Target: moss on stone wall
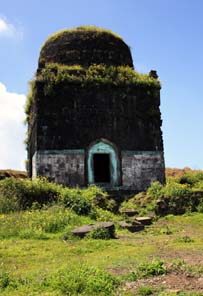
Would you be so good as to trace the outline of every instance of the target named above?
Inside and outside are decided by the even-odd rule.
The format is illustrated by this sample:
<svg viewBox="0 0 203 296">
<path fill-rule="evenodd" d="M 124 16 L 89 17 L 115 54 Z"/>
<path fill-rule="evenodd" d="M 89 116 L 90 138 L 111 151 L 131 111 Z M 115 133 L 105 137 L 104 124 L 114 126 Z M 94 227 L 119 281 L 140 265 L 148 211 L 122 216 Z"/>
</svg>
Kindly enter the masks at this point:
<svg viewBox="0 0 203 296">
<path fill-rule="evenodd" d="M 29 89 L 26 101 L 25 108 L 26 117 L 26 121 L 29 121 L 30 112 L 31 106 L 34 101 L 36 93 L 36 79 L 34 79 L 29 82 Z"/>
</svg>

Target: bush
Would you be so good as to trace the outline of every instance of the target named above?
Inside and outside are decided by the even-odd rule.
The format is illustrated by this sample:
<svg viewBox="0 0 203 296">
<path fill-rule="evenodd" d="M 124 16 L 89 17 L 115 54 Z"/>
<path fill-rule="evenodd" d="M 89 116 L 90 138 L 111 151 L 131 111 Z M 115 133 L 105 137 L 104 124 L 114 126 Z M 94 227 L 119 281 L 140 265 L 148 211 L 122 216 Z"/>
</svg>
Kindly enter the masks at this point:
<svg viewBox="0 0 203 296">
<path fill-rule="evenodd" d="M 159 215 L 174 214 L 182 214 L 186 212 L 190 212 L 197 211 L 201 212 L 203 208 L 203 173 L 199 172 L 195 173 L 187 173 L 179 178 L 168 178 L 165 186 L 161 185 L 158 181 L 151 184 L 147 191 L 148 196 L 155 199 L 157 203 L 155 208 L 155 212 Z"/>
<path fill-rule="evenodd" d="M 138 205 L 136 204 L 136 200 L 133 198 L 132 198 L 127 201 L 122 202 L 120 209 L 120 211 L 125 210 L 130 210 L 128 209 L 132 210 L 136 210 L 138 209 Z"/>
<path fill-rule="evenodd" d="M 147 195 L 153 199 L 158 199 L 162 197 L 163 195 L 163 185 L 159 182 L 153 182 L 150 186 L 147 191 Z"/>
<path fill-rule="evenodd" d="M 187 184 L 193 186 L 198 183 L 203 182 L 203 172 L 194 172 L 196 173 L 192 172 L 194 173 L 187 173 L 183 175 L 183 176 L 178 179 L 179 183 L 182 184 Z"/>
<path fill-rule="evenodd" d="M 6 239 L 14 237 L 18 237 L 26 239 L 46 239 L 51 237 L 55 234 L 59 234 L 59 238 L 64 231 L 69 232 L 73 227 L 78 226 L 85 224 L 89 224 L 93 222 L 89 217 L 79 216 L 73 212 L 69 209 L 65 209 L 62 207 L 57 206 L 53 206 L 46 209 L 35 210 L 29 211 L 24 211 L 1 215 L 0 216 L 0 239 Z"/>
<path fill-rule="evenodd" d="M 88 238 L 95 239 L 100 239 L 107 240 L 115 237 L 115 231 L 114 233 L 110 233 L 109 230 L 103 227 L 95 229 L 89 233 L 86 237 Z"/>
<path fill-rule="evenodd" d="M 76 213 L 80 215 L 88 215 L 99 207 L 108 208 L 110 207 L 110 203 L 107 197 L 107 193 L 102 191 L 101 189 L 95 186 L 91 186 L 86 189 L 72 189 L 50 182 L 44 178 L 40 178 L 33 180 L 27 179 L 23 179 L 7 178 L 0 181 L 0 213 L 8 213 L 12 211 L 17 211 L 29 209 L 38 209 L 42 208 L 46 204 L 51 205 L 57 202 L 72 210 Z"/>
<path fill-rule="evenodd" d="M 99 269 L 82 264 L 80 265 L 76 264 L 70 268 L 64 268 L 59 271 L 52 277 L 49 280 L 50 285 L 54 288 L 60 291 L 65 295 L 75 296 L 78 295 L 87 295 L 85 296 L 94 295 L 99 295 L 108 296 L 113 295 L 115 290 L 118 286 L 120 282 L 116 278 L 104 271 Z"/>
<path fill-rule="evenodd" d="M 191 243 L 195 241 L 190 237 L 186 235 L 187 236 L 184 236 L 176 239 L 178 240 L 175 241 L 180 242 L 187 243 Z"/>
<path fill-rule="evenodd" d="M 165 265 L 163 261 L 158 259 L 157 259 L 150 262 L 143 263 L 138 266 L 137 271 L 139 275 L 139 277 L 158 276 L 159 275 L 165 274 L 167 270 Z"/>
<path fill-rule="evenodd" d="M 114 221 L 118 221 L 123 219 L 122 217 L 111 212 L 110 211 L 99 208 L 95 208 L 97 209 L 93 209 L 95 210 L 91 212 L 89 216 L 93 219 L 94 219 L 101 222 Z"/>
<path fill-rule="evenodd" d="M 138 288 L 138 295 L 144 296 L 151 295 L 153 294 L 154 290 L 152 287 L 148 286 L 142 286 Z"/>
<path fill-rule="evenodd" d="M 0 291 L 4 291 L 5 290 L 9 287 L 13 288 L 14 290 L 17 286 L 17 281 L 11 277 L 11 275 L 7 272 L 2 271 L 1 273 L 0 271 Z"/>
<path fill-rule="evenodd" d="M 53 291 L 53 295 L 67 295 L 72 296 L 85 295 L 83 296 L 95 295 L 108 296 L 115 295 L 115 291 L 120 284 L 119 280 L 115 277 L 102 270 L 88 266 L 84 264 L 76 264 L 73 266 L 69 266 L 50 274 L 45 274 L 39 277 L 34 277 L 26 278 L 18 277 L 14 278 L 8 273 L 4 272 L 0 274 L 0 293 L 11 292 L 15 292 L 15 295 L 21 295 L 17 292 L 20 291 L 26 292 L 30 295 L 33 294 L 33 290 L 35 295 L 41 294 L 40 292 L 47 290 L 48 294 L 46 293 L 44 294 L 49 295 L 49 291 Z"/>
<path fill-rule="evenodd" d="M 61 193 L 62 199 L 62 201 L 65 207 L 72 209 L 73 211 L 79 215 L 88 215 L 90 212 L 92 208 L 91 202 L 85 197 L 83 195 L 81 190 L 77 190 L 73 189 L 73 190 L 67 188 L 66 190 L 66 188 L 62 190 L 62 195 Z"/>
<path fill-rule="evenodd" d="M 61 186 L 49 182 L 44 178 L 39 178 L 32 181 L 28 179 L 24 179 L 6 178 L 0 182 L 0 213 L 6 213 L 11 211 L 22 210 L 27 209 L 31 207 L 33 203 L 37 203 L 41 206 L 48 203 L 50 204 L 57 201 L 59 198 Z"/>
</svg>

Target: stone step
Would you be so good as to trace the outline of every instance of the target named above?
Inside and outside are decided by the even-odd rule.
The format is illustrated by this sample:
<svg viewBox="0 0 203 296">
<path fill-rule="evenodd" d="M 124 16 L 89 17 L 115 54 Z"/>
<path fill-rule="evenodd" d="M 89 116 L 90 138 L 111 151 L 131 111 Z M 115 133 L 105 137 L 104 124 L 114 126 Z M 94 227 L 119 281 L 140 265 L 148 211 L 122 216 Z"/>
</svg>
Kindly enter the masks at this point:
<svg viewBox="0 0 203 296">
<path fill-rule="evenodd" d="M 129 217 L 132 217 L 138 214 L 138 212 L 136 210 L 132 209 L 124 209 L 126 210 L 121 210 L 121 213 Z"/>
</svg>

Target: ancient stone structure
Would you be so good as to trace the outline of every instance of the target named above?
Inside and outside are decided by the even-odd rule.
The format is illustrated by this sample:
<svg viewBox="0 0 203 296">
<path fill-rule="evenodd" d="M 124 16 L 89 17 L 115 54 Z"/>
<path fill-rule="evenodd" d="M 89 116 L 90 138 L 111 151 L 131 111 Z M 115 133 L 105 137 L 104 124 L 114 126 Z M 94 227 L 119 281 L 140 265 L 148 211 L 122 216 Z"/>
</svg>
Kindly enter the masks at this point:
<svg viewBox="0 0 203 296">
<path fill-rule="evenodd" d="M 75 29 L 58 32 L 49 38 L 41 49 L 36 76 L 32 84 L 27 106 L 28 126 L 28 143 L 29 173 L 31 177 L 44 176 L 56 182 L 74 187 L 78 186 L 82 187 L 91 184 L 98 184 L 110 190 L 118 189 L 138 191 L 146 189 L 152 182 L 157 180 L 163 183 L 165 179 L 165 174 L 160 109 L 160 85 L 156 71 L 152 71 L 147 75 L 142 75 L 134 71 L 130 49 L 120 37 L 109 31 L 94 27 L 81 27 Z"/>
</svg>

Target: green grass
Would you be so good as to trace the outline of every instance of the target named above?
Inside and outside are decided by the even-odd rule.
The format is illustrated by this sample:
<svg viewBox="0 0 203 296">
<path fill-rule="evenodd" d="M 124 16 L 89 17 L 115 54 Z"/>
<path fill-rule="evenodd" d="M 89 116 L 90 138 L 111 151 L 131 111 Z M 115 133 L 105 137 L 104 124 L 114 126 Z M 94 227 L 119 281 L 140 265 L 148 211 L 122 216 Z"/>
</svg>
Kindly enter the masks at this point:
<svg viewBox="0 0 203 296">
<path fill-rule="evenodd" d="M 138 295 L 145 296 L 154 294 L 153 293 L 153 288 L 149 286 L 142 286 L 140 287 L 139 287 L 138 291 Z"/>
<path fill-rule="evenodd" d="M 118 295 L 124 296 L 137 295 L 177 295 L 167 291 L 165 286 L 150 285 L 152 279 L 160 277 L 163 279 L 171 274 L 175 274 L 180 277 L 186 274 L 188 278 L 197 279 L 203 277 L 202 255 L 203 251 L 203 213 L 189 211 L 183 215 L 171 215 L 154 219 L 153 224 L 146 227 L 145 231 L 133 234 L 118 227 L 117 221 L 125 219 L 121 216 L 114 214 L 107 209 L 109 207 L 108 196 L 98 188 L 94 186 L 85 190 L 65 188 L 42 179 L 32 182 L 28 180 L 6 179 L 0 182 L 1 212 L 0 217 L 0 295 L 8 295 L 12 296 L 25 295 Z M 103 230 L 95 232 L 83 239 L 73 237 L 71 230 L 78 226 L 97 222 L 98 221 L 114 221 L 116 225 L 116 239 L 109 239 Z M 153 194 L 157 196 L 164 187 L 156 184 L 151 187 L 151 192 L 138 195 L 135 199 L 145 203 Z M 15 209 L 11 207 L 9 211 L 2 211 L 9 204 L 18 201 L 33 201 L 26 210 Z M 49 195 L 58 197 L 53 203 L 44 205 L 35 201 L 36 197 Z M 188 182 L 188 188 L 192 188 L 201 182 L 201 175 L 194 178 L 181 179 L 181 182 Z M 199 290 L 193 285 L 193 289 L 181 288 L 179 295 L 201 295 Z M 136 288 L 124 289 L 135 282 Z M 94 198 L 99 194 L 99 200 Z"/>
<path fill-rule="evenodd" d="M 116 230 L 117 239 L 105 240 L 87 238 L 82 240 L 71 238 L 63 241 L 63 234 L 78 225 L 91 222 L 88 217 L 80 216 L 66 209 L 54 207 L 47 209 L 0 215 L 0 229 L 1 233 L 0 248 L 0 265 L 1 285 L 1 295 L 79 295 L 72 291 L 83 291 L 85 295 L 116 295 L 115 291 L 119 290 L 121 295 L 130 295 L 122 290 L 123 283 L 166 273 L 171 270 L 175 272 L 181 272 L 202 277 L 203 269 L 195 260 L 203 251 L 203 235 L 201 230 L 203 225 L 203 214 L 199 213 L 181 216 L 168 216 L 157 221 L 144 232 L 132 234 L 125 231 Z M 169 235 L 160 231 L 166 226 L 176 230 Z M 143 288 L 136 293 L 149 293 L 148 289 Z M 183 238 L 186 234 L 193 239 L 189 242 Z M 22 235 L 22 230 L 28 231 L 29 235 Z M 36 231 L 39 227 L 41 235 L 36 236 Z M 188 258 L 195 258 L 193 262 L 188 262 Z M 84 284 L 84 278 L 88 279 Z"/>
</svg>

